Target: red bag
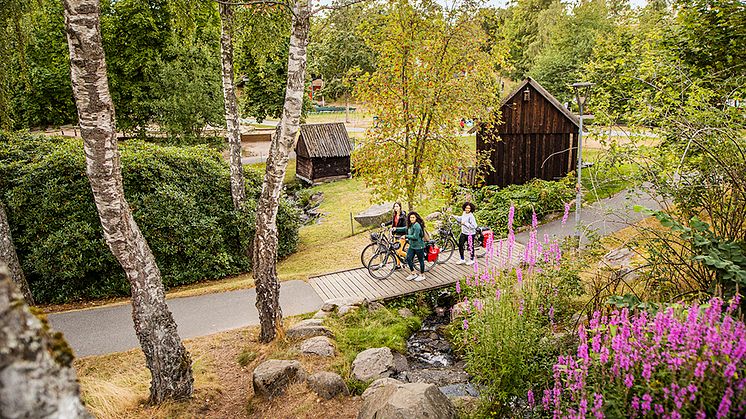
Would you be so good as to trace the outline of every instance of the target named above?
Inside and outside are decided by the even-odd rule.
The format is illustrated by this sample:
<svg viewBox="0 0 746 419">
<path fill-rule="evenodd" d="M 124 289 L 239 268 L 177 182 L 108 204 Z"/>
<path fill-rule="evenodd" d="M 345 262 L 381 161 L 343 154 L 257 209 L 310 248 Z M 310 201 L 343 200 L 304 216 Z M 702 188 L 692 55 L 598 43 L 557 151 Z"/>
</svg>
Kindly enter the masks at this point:
<svg viewBox="0 0 746 419">
<path fill-rule="evenodd" d="M 487 230 L 482 232 L 483 238 L 483 242 L 482 240 L 483 246 L 486 246 L 491 240 L 492 242 L 494 238 L 493 231 L 491 230 Z"/>
<path fill-rule="evenodd" d="M 440 250 L 438 246 L 433 244 L 434 245 L 429 246 L 429 249 L 427 255 L 427 259 L 429 262 L 433 262 L 437 261 Z"/>
</svg>

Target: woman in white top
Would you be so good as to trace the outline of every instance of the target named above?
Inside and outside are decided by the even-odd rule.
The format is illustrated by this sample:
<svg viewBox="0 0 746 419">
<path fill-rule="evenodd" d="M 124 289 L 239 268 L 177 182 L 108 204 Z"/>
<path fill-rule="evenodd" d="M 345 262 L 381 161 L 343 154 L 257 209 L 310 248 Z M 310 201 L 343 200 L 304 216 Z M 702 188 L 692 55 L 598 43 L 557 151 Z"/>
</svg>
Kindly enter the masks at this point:
<svg viewBox="0 0 746 419">
<path fill-rule="evenodd" d="M 462 205 L 463 214 L 460 216 L 452 216 L 458 221 L 461 226 L 461 232 L 458 243 L 460 259 L 456 264 L 462 264 L 473 265 L 475 255 L 474 248 L 474 242 L 476 234 L 477 224 L 474 214 L 476 208 L 472 203 L 467 202 Z M 464 245 L 468 242 L 471 236 L 471 243 L 469 247 L 471 257 L 470 261 L 465 262 L 464 257 Z"/>
</svg>

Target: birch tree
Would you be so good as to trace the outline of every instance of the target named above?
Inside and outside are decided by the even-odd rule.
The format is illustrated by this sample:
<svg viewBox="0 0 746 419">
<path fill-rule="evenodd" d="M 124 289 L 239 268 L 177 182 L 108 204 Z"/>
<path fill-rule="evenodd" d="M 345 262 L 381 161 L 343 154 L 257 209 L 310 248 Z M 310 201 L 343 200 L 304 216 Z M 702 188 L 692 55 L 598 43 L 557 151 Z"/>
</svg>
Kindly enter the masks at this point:
<svg viewBox="0 0 746 419">
<path fill-rule="evenodd" d="M 4 263 L 8 266 L 10 276 L 13 281 L 20 289 L 28 305 L 34 305 L 33 297 L 21 267 L 11 235 L 9 224 L 4 206 L 0 201 L 0 265 Z"/>
<path fill-rule="evenodd" d="M 276 271 L 278 236 L 276 221 L 280 197 L 282 192 L 282 184 L 288 163 L 289 153 L 293 150 L 300 123 L 306 73 L 308 39 L 311 13 L 309 0 L 297 0 L 292 8 L 292 24 L 289 48 L 287 80 L 283 112 L 279 127 L 279 133 L 272 141 L 266 164 L 266 170 L 261 193 L 257 206 L 256 223 L 256 230 L 253 247 L 253 273 L 256 285 L 257 297 L 256 303 L 261 325 L 260 342 L 271 342 L 282 329 L 282 313 L 279 301 L 279 284 Z"/>
<path fill-rule="evenodd" d="M 0 418 L 93 418 L 80 401 L 79 388 L 68 347 L 64 342 L 56 342 L 53 336 L 29 310 L 22 297 L 8 277 L 5 267 L 0 263 L 0 354 Z"/>
<path fill-rule="evenodd" d="M 221 25 L 221 51 L 222 79 L 226 126 L 226 136 L 230 152 L 230 179 L 232 199 L 236 209 L 240 209 L 246 198 L 245 186 L 241 155 L 241 147 L 239 117 L 234 82 L 233 49 L 234 19 L 234 12 L 231 5 L 223 3 L 218 3 Z"/>
<path fill-rule="evenodd" d="M 114 108 L 109 90 L 100 26 L 100 12 L 98 0 L 63 0 L 65 11 L 65 22 L 71 65 L 71 78 L 86 157 L 86 169 L 107 245 L 124 270 L 131 287 L 134 327 L 151 374 L 150 401 L 157 404 L 169 398 L 178 399 L 190 397 L 193 390 L 193 380 L 190 357 L 177 333 L 177 326 L 167 305 L 160 272 L 153 255 L 134 219 L 124 195 L 116 133 Z"/>
</svg>

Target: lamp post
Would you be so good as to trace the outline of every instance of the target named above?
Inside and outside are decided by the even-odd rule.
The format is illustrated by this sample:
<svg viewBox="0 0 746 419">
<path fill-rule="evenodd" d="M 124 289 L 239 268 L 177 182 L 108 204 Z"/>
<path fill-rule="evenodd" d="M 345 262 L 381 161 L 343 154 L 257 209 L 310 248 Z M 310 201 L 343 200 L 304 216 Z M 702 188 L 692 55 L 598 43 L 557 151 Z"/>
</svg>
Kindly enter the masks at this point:
<svg viewBox="0 0 746 419">
<path fill-rule="evenodd" d="M 580 240 L 580 217 L 582 196 L 581 174 L 582 170 L 582 148 L 583 126 L 583 108 L 590 92 L 591 87 L 594 83 L 582 82 L 572 84 L 576 95 L 576 99 L 579 107 L 579 128 L 577 158 L 577 173 L 576 196 L 575 230 L 575 234 Z M 578 241 L 578 246 L 580 243 L 579 239 Z"/>
</svg>

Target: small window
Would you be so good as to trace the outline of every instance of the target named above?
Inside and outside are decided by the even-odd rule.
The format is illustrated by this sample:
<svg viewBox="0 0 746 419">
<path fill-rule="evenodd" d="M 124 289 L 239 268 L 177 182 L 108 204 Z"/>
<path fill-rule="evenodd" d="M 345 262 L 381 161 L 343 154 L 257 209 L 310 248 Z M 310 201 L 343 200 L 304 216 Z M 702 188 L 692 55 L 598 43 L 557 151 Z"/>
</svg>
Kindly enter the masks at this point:
<svg viewBox="0 0 746 419">
<path fill-rule="evenodd" d="M 530 99 L 530 90 L 531 89 L 527 88 L 523 91 L 523 101 L 529 101 Z"/>
</svg>

